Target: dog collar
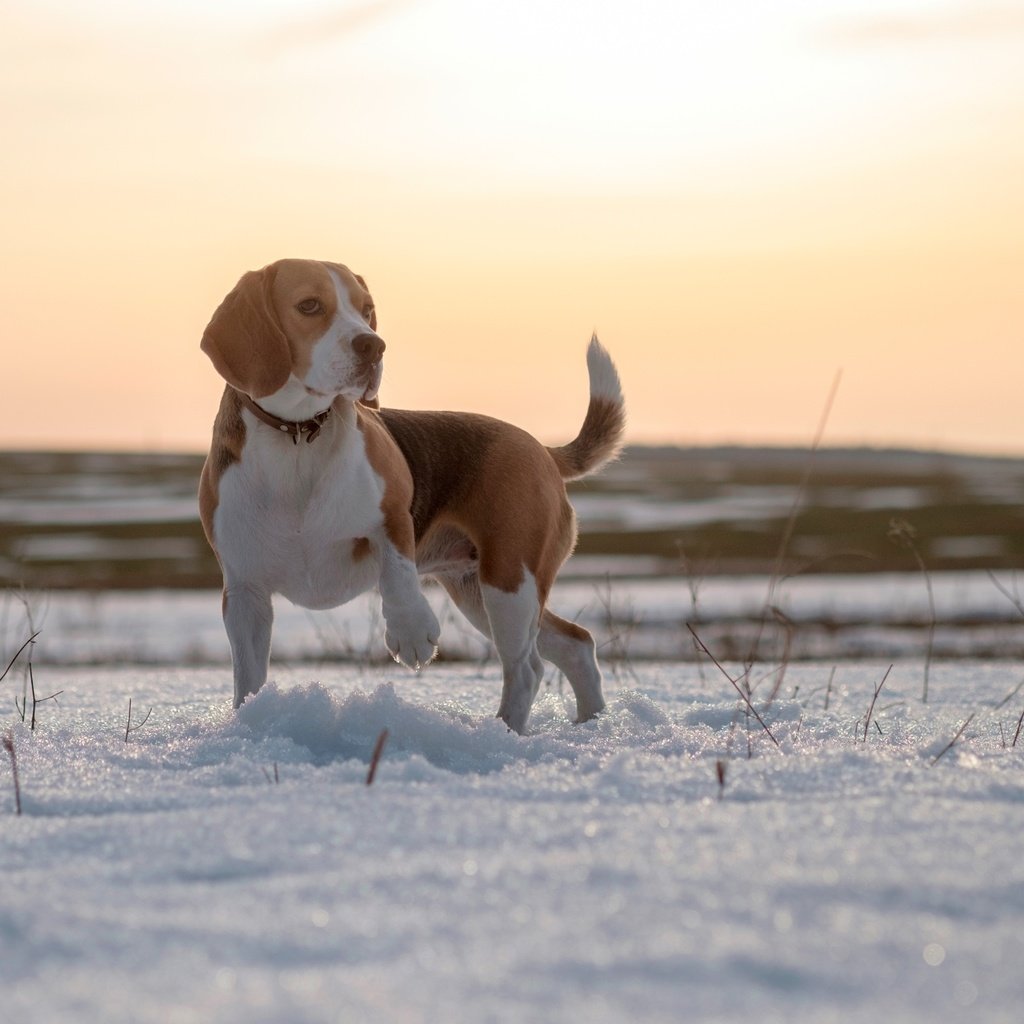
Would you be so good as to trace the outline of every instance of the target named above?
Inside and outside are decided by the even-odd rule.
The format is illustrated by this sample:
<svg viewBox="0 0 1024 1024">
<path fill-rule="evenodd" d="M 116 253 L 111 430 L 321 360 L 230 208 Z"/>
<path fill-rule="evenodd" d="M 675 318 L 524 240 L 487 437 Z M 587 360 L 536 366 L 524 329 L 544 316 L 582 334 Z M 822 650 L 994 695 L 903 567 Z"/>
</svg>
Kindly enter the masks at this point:
<svg viewBox="0 0 1024 1024">
<path fill-rule="evenodd" d="M 280 418 L 268 412 L 260 406 L 249 396 L 243 392 L 239 393 L 242 404 L 260 420 L 273 428 L 291 436 L 294 444 L 298 445 L 300 436 L 304 436 L 307 443 L 314 441 L 319 434 L 324 423 L 331 413 L 331 406 L 314 417 L 303 421 L 291 421 Z"/>
</svg>

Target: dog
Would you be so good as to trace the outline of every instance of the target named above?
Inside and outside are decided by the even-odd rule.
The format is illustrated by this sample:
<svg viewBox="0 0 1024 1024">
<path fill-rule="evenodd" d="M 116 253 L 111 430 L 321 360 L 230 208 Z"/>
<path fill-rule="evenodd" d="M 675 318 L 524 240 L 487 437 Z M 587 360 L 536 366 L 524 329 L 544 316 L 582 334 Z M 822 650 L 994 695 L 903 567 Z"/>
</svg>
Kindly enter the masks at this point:
<svg viewBox="0 0 1024 1024">
<path fill-rule="evenodd" d="M 375 587 L 381 595 L 386 645 L 395 660 L 417 671 L 436 657 L 440 624 L 420 588 L 420 576 L 437 579 L 471 624 L 492 641 L 501 662 L 503 682 L 498 715 L 514 732 L 524 733 L 546 660 L 561 669 L 574 690 L 578 723 L 592 718 L 605 708 L 594 642 L 587 630 L 546 608 L 552 583 L 576 543 L 576 521 L 563 482 L 590 474 L 618 455 L 626 415 L 618 373 L 595 334 L 587 351 L 590 402 L 578 437 L 562 447 L 547 447 L 514 425 L 479 414 L 381 409 L 378 400 L 385 343 L 378 333 L 375 305 L 364 279 L 338 263 L 285 259 L 245 274 L 216 309 L 200 345 L 226 382 L 198 492 L 202 527 L 223 571 L 223 620 L 232 652 L 235 708 L 260 689 L 268 674 L 275 592 L 310 610 L 336 607 Z"/>
</svg>

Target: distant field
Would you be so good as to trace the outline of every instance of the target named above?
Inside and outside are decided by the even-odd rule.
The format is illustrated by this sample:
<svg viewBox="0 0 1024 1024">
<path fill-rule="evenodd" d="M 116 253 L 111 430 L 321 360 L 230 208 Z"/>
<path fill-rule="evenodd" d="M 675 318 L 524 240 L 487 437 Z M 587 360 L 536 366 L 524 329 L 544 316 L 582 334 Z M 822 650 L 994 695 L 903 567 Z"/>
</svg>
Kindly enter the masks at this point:
<svg viewBox="0 0 1024 1024">
<path fill-rule="evenodd" d="M 783 570 L 788 573 L 849 573 L 918 571 L 918 556 L 930 570 L 1024 569 L 1024 461 L 921 452 L 828 449 L 814 455 L 802 450 L 730 448 L 692 449 L 635 447 L 600 476 L 571 487 L 581 526 L 578 554 L 568 569 L 574 576 L 725 575 L 771 572 L 795 509 Z M 195 495 L 202 457 L 190 455 L 0 452 L 0 585 L 42 589 L 216 588 L 220 576 L 198 523 Z M 891 536 L 893 519 L 910 525 L 899 538 Z"/>
</svg>

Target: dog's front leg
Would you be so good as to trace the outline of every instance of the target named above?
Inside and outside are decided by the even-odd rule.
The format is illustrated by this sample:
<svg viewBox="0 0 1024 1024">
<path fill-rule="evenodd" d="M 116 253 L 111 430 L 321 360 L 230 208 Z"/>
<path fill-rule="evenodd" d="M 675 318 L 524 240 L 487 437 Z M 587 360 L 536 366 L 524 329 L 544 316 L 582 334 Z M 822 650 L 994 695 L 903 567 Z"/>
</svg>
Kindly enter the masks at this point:
<svg viewBox="0 0 1024 1024">
<path fill-rule="evenodd" d="M 395 660 L 413 669 L 418 669 L 429 663 L 436 655 L 440 629 L 438 621 L 420 588 L 418 574 L 414 561 L 404 555 L 389 541 L 382 543 L 379 585 L 386 628 L 385 643 Z"/>
<path fill-rule="evenodd" d="M 225 585 L 223 596 L 223 618 L 231 649 L 234 681 L 234 708 L 240 707 L 246 697 L 256 693 L 266 680 L 268 672 L 273 618 L 273 608 L 269 592 L 248 586 Z"/>
</svg>

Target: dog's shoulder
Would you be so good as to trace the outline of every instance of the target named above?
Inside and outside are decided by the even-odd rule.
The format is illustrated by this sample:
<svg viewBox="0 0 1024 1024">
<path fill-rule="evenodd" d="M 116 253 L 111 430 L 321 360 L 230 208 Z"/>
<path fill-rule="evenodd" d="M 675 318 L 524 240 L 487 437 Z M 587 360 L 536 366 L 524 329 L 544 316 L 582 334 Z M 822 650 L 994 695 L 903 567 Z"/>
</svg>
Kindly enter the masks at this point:
<svg viewBox="0 0 1024 1024">
<path fill-rule="evenodd" d="M 241 461 L 246 437 L 246 428 L 241 412 L 241 403 L 237 392 L 231 386 L 225 386 L 213 427 L 211 445 L 201 474 L 199 492 L 199 508 L 201 522 L 212 544 L 213 517 L 219 501 L 219 487 L 221 478 L 228 469 Z"/>
<path fill-rule="evenodd" d="M 219 476 L 231 465 L 241 460 L 246 437 L 246 429 L 242 414 L 242 405 L 238 392 L 230 386 L 226 386 L 214 421 L 211 445 L 207 458 L 207 466 Z"/>
</svg>

